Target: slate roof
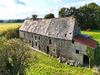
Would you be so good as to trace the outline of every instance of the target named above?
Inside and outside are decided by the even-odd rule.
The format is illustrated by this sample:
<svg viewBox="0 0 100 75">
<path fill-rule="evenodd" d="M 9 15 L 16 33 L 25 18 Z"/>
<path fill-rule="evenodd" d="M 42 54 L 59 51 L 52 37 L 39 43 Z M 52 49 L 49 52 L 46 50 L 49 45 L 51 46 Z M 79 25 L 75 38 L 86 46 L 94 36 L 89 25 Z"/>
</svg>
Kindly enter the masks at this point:
<svg viewBox="0 0 100 75">
<path fill-rule="evenodd" d="M 95 49 L 97 46 L 98 42 L 92 39 L 85 37 L 81 35 L 78 35 L 74 37 L 73 40 L 77 41 L 93 49 Z"/>
<path fill-rule="evenodd" d="M 30 32 L 43 35 L 51 37 L 64 39 L 67 40 L 72 40 L 73 36 L 73 34 L 75 23 L 75 18 L 71 17 L 68 17 L 64 18 L 56 18 L 48 19 L 36 20 L 32 21 L 34 20 L 25 20 L 23 24 L 22 25 L 19 30 L 22 31 Z"/>
</svg>

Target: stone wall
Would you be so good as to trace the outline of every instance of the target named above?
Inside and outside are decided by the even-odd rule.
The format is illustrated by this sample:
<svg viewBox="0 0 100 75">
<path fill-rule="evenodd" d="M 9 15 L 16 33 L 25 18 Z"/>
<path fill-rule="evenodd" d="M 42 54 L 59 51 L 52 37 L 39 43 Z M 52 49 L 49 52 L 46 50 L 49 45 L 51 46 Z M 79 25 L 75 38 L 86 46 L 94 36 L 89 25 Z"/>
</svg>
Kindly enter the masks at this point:
<svg viewBox="0 0 100 75">
<path fill-rule="evenodd" d="M 78 42 L 70 40 L 66 40 L 62 39 L 54 38 L 49 37 L 40 35 L 39 34 L 31 33 L 20 31 L 20 37 L 25 39 L 29 44 L 35 48 L 51 55 L 55 57 L 63 56 L 64 57 L 67 59 L 72 59 L 77 61 L 81 63 L 82 65 L 83 63 L 83 56 L 86 55 L 87 55 L 86 50 L 86 46 Z"/>
</svg>

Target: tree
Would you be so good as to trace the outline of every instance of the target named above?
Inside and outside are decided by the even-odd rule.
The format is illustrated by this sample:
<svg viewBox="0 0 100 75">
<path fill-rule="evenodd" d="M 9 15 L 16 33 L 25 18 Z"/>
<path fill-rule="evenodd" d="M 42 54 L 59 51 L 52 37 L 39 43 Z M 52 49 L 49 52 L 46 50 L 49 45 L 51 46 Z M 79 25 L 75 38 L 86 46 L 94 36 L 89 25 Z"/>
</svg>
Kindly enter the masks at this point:
<svg viewBox="0 0 100 75">
<path fill-rule="evenodd" d="M 38 59 L 37 57 L 31 49 L 26 43 L 21 41 L 22 40 L 15 39 L 11 39 L 7 41 L 8 42 L 3 43 L 3 46 L 4 47 L 0 48 L 0 71 L 1 73 L 0 74 L 4 73 L 2 74 L 5 75 L 18 75 L 19 72 L 19 75 L 24 75 L 25 74 L 25 70 L 26 68 L 30 68 L 30 66 L 34 63 L 32 62 L 36 63 Z"/>
<path fill-rule="evenodd" d="M 46 19 L 52 18 L 56 18 L 53 16 L 55 15 L 51 13 L 46 15 L 43 17 Z"/>
<path fill-rule="evenodd" d="M 59 13 L 59 17 L 66 17 L 65 10 L 68 9 L 64 7 L 60 9 Z"/>
<path fill-rule="evenodd" d="M 87 29 L 88 28 L 95 29 L 99 29 L 100 27 L 99 25 L 100 21 L 99 23 L 100 17 L 99 19 L 100 11 L 99 12 L 100 8 L 99 8 L 100 6 L 97 5 L 96 3 L 90 3 L 90 4 L 83 6 L 79 8 L 78 7 L 79 13 L 82 13 L 78 15 L 79 21 L 78 20 L 79 26 L 81 26 L 82 29 Z M 80 18 L 79 19 L 79 17 L 80 17 Z"/>
<path fill-rule="evenodd" d="M 74 15 L 74 16 L 77 20 L 78 24 L 81 29 L 85 29 L 89 28 L 94 29 L 100 29 L 100 6 L 99 6 L 95 3 L 90 3 L 90 4 L 82 6 L 83 7 L 79 7 L 77 10 L 75 7 L 67 8 L 61 8 L 59 12 L 59 17 L 68 17 Z"/>
<path fill-rule="evenodd" d="M 3 23 L 5 21 L 1 20 L 0 19 L 0 23 Z"/>
<path fill-rule="evenodd" d="M 68 17 L 74 15 L 74 17 L 77 13 L 77 9 L 74 7 L 66 8 L 64 7 L 60 9 L 59 13 L 59 17 Z"/>
</svg>

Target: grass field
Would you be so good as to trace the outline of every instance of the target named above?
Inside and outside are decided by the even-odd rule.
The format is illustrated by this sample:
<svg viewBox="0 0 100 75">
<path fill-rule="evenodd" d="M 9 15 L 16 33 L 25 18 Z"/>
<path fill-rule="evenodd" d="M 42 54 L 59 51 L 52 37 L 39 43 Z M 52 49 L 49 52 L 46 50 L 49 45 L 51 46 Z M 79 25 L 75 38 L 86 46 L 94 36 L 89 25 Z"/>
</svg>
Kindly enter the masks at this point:
<svg viewBox="0 0 100 75">
<path fill-rule="evenodd" d="M 91 32 L 87 32 L 84 30 L 82 31 L 81 32 L 81 33 L 87 35 L 91 35 L 91 38 L 98 41 L 100 45 L 100 30 L 92 30 Z"/>
<path fill-rule="evenodd" d="M 46 55 L 36 52 L 37 55 L 39 59 L 39 62 L 34 65 L 31 66 L 31 68 L 26 70 L 27 71 L 26 75 L 93 75 L 93 74 L 92 70 L 87 68 L 81 67 L 70 66 L 65 64 L 66 63 L 59 63 L 57 59 L 56 58 L 52 58 L 51 56 L 46 54 Z"/>
<path fill-rule="evenodd" d="M 57 62 L 59 61 L 55 58 L 50 57 L 50 55 L 45 54 L 47 55 L 45 55 L 37 52 L 36 53 L 39 59 L 39 62 L 34 65 L 31 66 L 31 68 L 26 70 L 27 72 L 27 74 L 25 75 L 93 75 L 93 73 L 91 69 L 89 69 L 82 67 L 78 67 L 72 66 L 72 67 L 63 63 L 64 64 Z M 21 23 L 1 23 L 0 26 L 0 32 L 5 31 L 8 29 L 13 28 L 15 28 L 19 26 L 17 25 L 21 26 L 23 24 Z M 87 35 L 91 35 L 92 38 L 98 41 L 99 41 L 99 45 L 100 43 L 100 30 L 92 30 L 91 32 L 87 32 L 84 30 L 82 30 L 81 33 Z"/>
<path fill-rule="evenodd" d="M 17 28 L 17 27 L 22 25 L 22 23 L 0 23 L 0 33 L 3 31 L 5 31 L 12 28 Z"/>
</svg>

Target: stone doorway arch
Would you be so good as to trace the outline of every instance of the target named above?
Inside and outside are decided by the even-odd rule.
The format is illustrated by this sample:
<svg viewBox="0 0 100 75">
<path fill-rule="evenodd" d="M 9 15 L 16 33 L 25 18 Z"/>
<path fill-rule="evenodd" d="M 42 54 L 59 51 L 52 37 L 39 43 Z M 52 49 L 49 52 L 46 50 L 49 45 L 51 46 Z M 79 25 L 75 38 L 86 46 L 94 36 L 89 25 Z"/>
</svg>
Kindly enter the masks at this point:
<svg viewBox="0 0 100 75">
<path fill-rule="evenodd" d="M 47 54 L 49 54 L 49 46 L 47 46 Z"/>
</svg>

